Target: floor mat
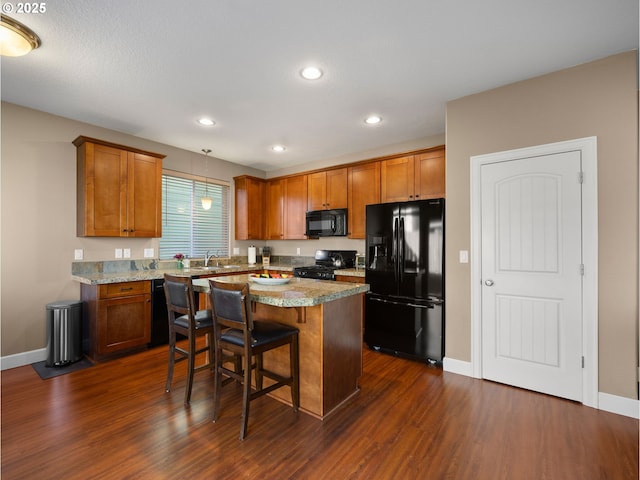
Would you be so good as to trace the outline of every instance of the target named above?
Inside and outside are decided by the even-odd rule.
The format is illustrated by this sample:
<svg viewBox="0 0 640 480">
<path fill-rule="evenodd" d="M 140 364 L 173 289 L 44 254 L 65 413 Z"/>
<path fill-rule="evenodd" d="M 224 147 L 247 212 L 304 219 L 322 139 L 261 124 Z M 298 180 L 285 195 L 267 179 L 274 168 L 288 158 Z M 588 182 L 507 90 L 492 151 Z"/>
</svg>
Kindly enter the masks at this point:
<svg viewBox="0 0 640 480">
<path fill-rule="evenodd" d="M 33 363 L 32 366 L 34 369 L 43 380 L 57 376 L 85 369 L 94 366 L 87 358 L 83 357 L 81 360 L 64 366 L 56 367 L 47 367 L 44 361 Z"/>
</svg>

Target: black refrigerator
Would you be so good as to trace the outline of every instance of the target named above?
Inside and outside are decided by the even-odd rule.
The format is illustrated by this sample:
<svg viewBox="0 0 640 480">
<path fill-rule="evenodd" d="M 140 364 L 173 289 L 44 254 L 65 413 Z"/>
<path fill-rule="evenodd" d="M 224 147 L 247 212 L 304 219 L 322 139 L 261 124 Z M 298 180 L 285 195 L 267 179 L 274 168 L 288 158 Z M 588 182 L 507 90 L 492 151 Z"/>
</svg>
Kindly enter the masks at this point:
<svg viewBox="0 0 640 480">
<path fill-rule="evenodd" d="M 365 327 L 364 340 L 370 348 L 392 354 L 440 364 L 444 356 L 444 198 L 406 202 L 370 205 L 366 206 L 366 281 L 371 287 L 366 296 Z"/>
</svg>

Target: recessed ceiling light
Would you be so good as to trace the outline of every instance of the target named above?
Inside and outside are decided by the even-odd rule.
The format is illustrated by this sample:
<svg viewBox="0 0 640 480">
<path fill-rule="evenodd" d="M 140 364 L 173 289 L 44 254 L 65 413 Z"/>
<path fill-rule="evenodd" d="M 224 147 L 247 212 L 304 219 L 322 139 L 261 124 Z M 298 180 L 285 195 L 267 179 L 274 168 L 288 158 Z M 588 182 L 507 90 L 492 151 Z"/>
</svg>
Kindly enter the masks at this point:
<svg viewBox="0 0 640 480">
<path fill-rule="evenodd" d="M 284 146 L 280 145 L 274 145 L 272 148 L 273 151 L 276 152 L 281 153 L 279 152 L 283 152 L 287 149 Z"/>
<path fill-rule="evenodd" d="M 316 80 L 320 78 L 323 74 L 323 71 L 319 68 L 314 66 L 310 66 L 305 68 L 300 72 L 300 73 L 302 77 L 308 80 Z"/>
<path fill-rule="evenodd" d="M 199 124 L 205 126 L 211 126 L 215 125 L 215 122 L 212 120 L 208 118 L 200 118 L 198 121 Z"/>
<path fill-rule="evenodd" d="M 372 125 L 380 123 L 382 120 L 382 118 L 380 116 L 376 115 L 371 115 L 364 119 L 366 124 Z"/>
</svg>

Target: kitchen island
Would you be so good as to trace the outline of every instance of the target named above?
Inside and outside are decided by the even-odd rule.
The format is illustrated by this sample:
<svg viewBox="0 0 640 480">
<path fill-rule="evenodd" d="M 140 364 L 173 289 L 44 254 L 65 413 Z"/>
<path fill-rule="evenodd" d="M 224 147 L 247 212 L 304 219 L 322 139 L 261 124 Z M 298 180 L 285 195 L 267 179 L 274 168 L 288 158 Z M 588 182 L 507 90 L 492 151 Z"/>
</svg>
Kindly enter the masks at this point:
<svg viewBox="0 0 640 480">
<path fill-rule="evenodd" d="M 221 277 L 216 279 L 225 282 L 249 282 L 252 306 L 252 315 L 255 320 L 274 321 L 297 327 L 299 331 L 300 373 L 300 410 L 322 420 L 359 391 L 358 380 L 362 373 L 363 295 L 369 289 L 366 284 L 336 282 L 295 278 L 285 285 L 262 285 L 252 282 L 247 274 Z M 289 371 L 288 349 L 277 349 L 264 355 L 265 366 L 284 375 Z M 209 279 L 193 279 L 194 289 L 201 295 L 200 306 L 208 305 Z M 290 390 L 286 387 L 268 394 L 290 405 Z"/>
</svg>

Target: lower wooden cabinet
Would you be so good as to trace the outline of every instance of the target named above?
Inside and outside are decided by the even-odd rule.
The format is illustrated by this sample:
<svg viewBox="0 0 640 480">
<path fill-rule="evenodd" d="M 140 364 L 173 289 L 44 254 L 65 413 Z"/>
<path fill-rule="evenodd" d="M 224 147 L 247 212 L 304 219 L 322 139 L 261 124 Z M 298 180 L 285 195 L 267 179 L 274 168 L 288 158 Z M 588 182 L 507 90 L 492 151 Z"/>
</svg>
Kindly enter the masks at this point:
<svg viewBox="0 0 640 480">
<path fill-rule="evenodd" d="M 336 274 L 335 279 L 336 281 L 343 282 L 356 283 L 360 284 L 365 283 L 365 279 L 364 277 L 349 275 L 344 275 Z"/>
<path fill-rule="evenodd" d="M 99 361 L 135 350 L 145 348 L 150 340 L 151 316 L 151 281 L 135 281 L 100 285 L 81 285 L 81 299 L 83 303 L 83 346 L 86 355 L 94 361 Z"/>
</svg>

